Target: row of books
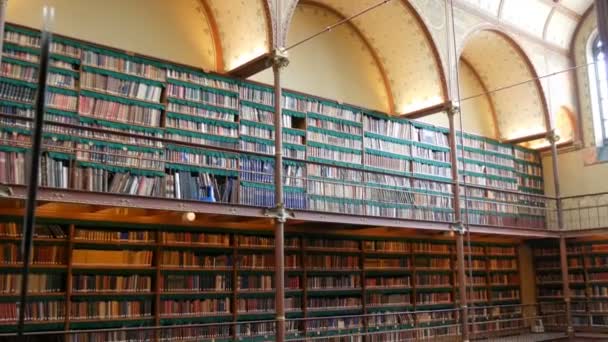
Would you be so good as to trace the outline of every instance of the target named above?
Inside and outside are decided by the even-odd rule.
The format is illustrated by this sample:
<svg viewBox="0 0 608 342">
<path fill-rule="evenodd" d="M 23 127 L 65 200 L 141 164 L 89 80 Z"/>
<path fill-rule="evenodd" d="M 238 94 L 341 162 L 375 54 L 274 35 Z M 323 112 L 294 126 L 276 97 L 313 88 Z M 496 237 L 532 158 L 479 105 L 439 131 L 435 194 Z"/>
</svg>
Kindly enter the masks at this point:
<svg viewBox="0 0 608 342">
<path fill-rule="evenodd" d="M 107 342 L 114 341 L 112 342 L 123 341 L 146 341 L 154 338 L 154 332 L 151 328 L 150 330 L 116 330 L 100 332 L 79 332 L 71 334 L 66 338 L 66 341 L 73 342 Z M 169 340 L 161 340 L 165 342 Z M 166 333 L 170 336 L 171 333 Z"/>
<path fill-rule="evenodd" d="M 104 292 L 150 292 L 152 288 L 152 277 L 147 275 L 140 275 L 136 274 L 130 275 L 122 275 L 74 274 L 72 280 L 72 292 L 77 293 Z"/>
<path fill-rule="evenodd" d="M 29 66 L 25 66 L 17 64 L 13 64 L 9 62 L 3 61 L 0 68 L 0 73 L 1 75 L 9 78 L 18 79 L 24 80 L 28 82 L 36 82 L 38 77 L 37 68 Z"/>
<path fill-rule="evenodd" d="M 408 274 L 404 276 L 386 276 L 366 277 L 365 282 L 366 288 L 370 289 L 379 288 L 407 288 L 411 287 L 411 278 Z"/>
<path fill-rule="evenodd" d="M 228 122 L 236 122 L 238 115 L 231 112 L 225 111 L 216 110 L 212 108 L 204 108 L 176 102 L 169 100 L 167 107 L 167 113 L 175 113 L 183 115 L 187 115 L 195 117 L 206 118 L 216 120 L 220 120 Z"/>
<path fill-rule="evenodd" d="M 215 88 L 222 89 L 234 92 L 238 92 L 238 84 L 235 82 L 231 82 L 222 78 L 214 77 L 197 72 L 190 72 L 183 70 L 179 70 L 171 68 L 167 68 L 167 73 L 166 77 L 169 79 L 174 79 L 209 87 Z"/>
<path fill-rule="evenodd" d="M 33 253 L 31 263 L 39 265 L 61 265 L 65 264 L 66 258 L 65 247 L 56 245 L 40 245 L 33 249 Z M 2 258 L 2 263 L 7 264 L 18 264 L 22 263 L 20 246 L 15 243 L 9 243 L 5 245 L 0 254 Z"/>
<path fill-rule="evenodd" d="M 273 276 L 269 275 L 239 275 L 237 278 L 238 289 L 245 290 L 269 290 L 274 289 Z"/>
<path fill-rule="evenodd" d="M 188 120 L 184 118 L 175 118 L 172 116 L 167 116 L 165 123 L 166 127 L 195 132 L 199 132 L 204 134 L 208 134 L 224 136 L 230 137 L 237 138 L 239 132 L 237 128 L 233 127 L 225 127 L 224 125 L 211 122 L 212 123 L 201 122 Z M 246 131 L 241 133 L 246 134 Z"/>
<path fill-rule="evenodd" d="M 325 144 L 340 146 L 347 148 L 361 150 L 363 145 L 361 139 L 354 139 L 350 137 L 336 136 L 329 134 L 322 133 L 313 131 L 307 131 L 307 137 L 308 141 L 313 141 Z"/>
<path fill-rule="evenodd" d="M 274 106 L 274 88 L 262 89 L 255 87 L 248 87 L 245 85 L 240 87 L 239 88 L 239 94 L 241 99 L 269 106 Z"/>
<path fill-rule="evenodd" d="M 220 246 L 230 246 L 230 234 L 221 234 L 198 232 L 162 232 L 160 236 L 162 242 L 167 243 L 174 243 L 197 244 Z"/>
<path fill-rule="evenodd" d="M 171 198 L 203 201 L 210 202 L 217 202 L 232 203 L 236 202 L 237 180 L 232 177 L 218 176 L 207 173 L 193 174 L 189 172 L 176 172 L 165 177 L 167 191 L 166 192 L 167 197 Z"/>
<path fill-rule="evenodd" d="M 94 266 L 121 265 L 146 266 L 151 266 L 152 260 L 152 251 L 145 250 L 143 251 L 117 250 L 98 250 L 76 249 L 72 249 L 72 263 L 75 265 Z"/>
<path fill-rule="evenodd" d="M 113 174 L 105 170 L 90 168 L 77 169 L 75 178 L 76 188 L 85 190 L 136 195 L 161 197 L 163 193 L 163 179 L 159 177 L 154 177 L 140 176 L 127 173 L 117 173 Z M 82 184 L 79 180 L 83 180 Z M 87 176 L 92 177 L 87 179 Z"/>
<path fill-rule="evenodd" d="M 274 237 L 269 237 L 250 235 L 239 235 L 237 238 L 237 242 L 238 246 L 261 247 L 274 247 Z"/>
<path fill-rule="evenodd" d="M 246 103 L 241 103 L 240 112 L 241 119 L 246 120 L 263 123 L 269 125 L 274 125 L 274 114 L 273 112 L 250 106 Z M 286 127 L 291 127 L 290 121 L 291 117 L 283 114 L 283 125 Z M 288 122 L 285 121 L 288 120 Z"/>
<path fill-rule="evenodd" d="M 106 120 L 123 122 L 143 126 L 159 127 L 160 123 L 161 113 L 159 109 L 152 107 L 145 107 L 134 104 L 130 104 L 111 101 L 88 96 L 81 95 L 78 101 L 78 111 L 80 115 L 88 116 Z"/>
<path fill-rule="evenodd" d="M 411 305 L 411 299 L 409 294 L 369 294 L 367 300 L 367 305 L 371 307 L 396 306 L 407 306 Z"/>
<path fill-rule="evenodd" d="M 517 267 L 517 260 L 515 259 L 494 259 L 492 258 L 488 260 L 488 261 L 490 269 L 516 269 Z"/>
<path fill-rule="evenodd" d="M 241 204 L 265 207 L 271 207 L 275 206 L 275 190 L 271 188 L 267 188 L 254 186 L 250 186 L 243 184 L 239 188 L 239 199 Z M 295 192 L 286 191 L 284 194 L 284 203 L 287 208 L 294 209 L 307 209 L 309 206 L 305 192 L 301 191 Z"/>
<path fill-rule="evenodd" d="M 306 264 L 309 269 L 348 269 L 355 270 L 360 268 L 359 263 L 359 256 L 343 255 L 306 255 Z"/>
<path fill-rule="evenodd" d="M 162 316 L 169 317 L 194 316 L 226 314 L 230 313 L 230 306 L 231 300 L 228 297 L 224 298 L 201 299 L 181 300 L 162 300 L 160 310 Z"/>
<path fill-rule="evenodd" d="M 224 338 L 230 339 L 231 335 L 231 327 L 228 323 L 223 325 L 213 325 L 199 326 L 172 328 L 174 327 L 166 327 L 161 330 L 159 340 L 163 342 L 176 341 L 188 341 L 211 340 L 220 340 Z M 137 336 L 133 337 L 125 336 L 120 336 L 116 341 L 145 340 L 149 340 L 153 339 L 153 336 Z M 86 341 L 89 342 L 101 342 L 109 340 L 104 335 L 104 339 L 92 341 Z M 75 342 L 81 342 L 79 341 L 72 341 Z"/>
<path fill-rule="evenodd" d="M 360 288 L 361 284 L 359 275 L 344 275 L 340 276 L 307 276 L 307 287 L 310 289 L 338 289 L 336 288 L 345 289 L 353 289 Z"/>
<path fill-rule="evenodd" d="M 414 258 L 414 265 L 416 268 L 425 269 L 425 268 L 432 269 L 450 269 L 451 265 L 451 260 L 448 258 Z"/>
<path fill-rule="evenodd" d="M 165 185 L 160 177 L 153 177 L 141 176 L 128 173 L 117 173 L 97 168 L 90 168 L 76 168 L 74 174 L 74 188 L 78 190 L 82 190 L 98 192 L 109 192 L 135 195 L 139 194 L 149 196 L 160 197 L 164 197 Z"/>
<path fill-rule="evenodd" d="M 153 234 L 151 231 L 141 230 L 116 231 L 84 229 L 76 229 L 74 233 L 74 239 L 78 240 L 109 241 L 113 241 L 117 242 L 121 241 L 130 242 L 149 242 L 153 241 Z"/>
<path fill-rule="evenodd" d="M 34 226 L 33 237 L 36 238 L 62 239 L 66 238 L 65 232 L 60 225 L 50 224 L 40 225 L 42 224 L 38 224 Z M 0 223 L 0 237 L 22 237 L 22 226 L 14 222 L 6 222 L 4 223 Z"/>
<path fill-rule="evenodd" d="M 237 301 L 237 313 L 249 313 L 272 312 L 275 310 L 275 305 L 274 298 L 239 298 Z M 286 298 L 285 306 L 287 311 L 288 302 L 293 302 L 293 297 L 289 297 L 291 298 Z M 301 305 L 296 306 L 300 307 Z"/>
<path fill-rule="evenodd" d="M 160 103 L 162 91 L 162 87 L 157 85 L 153 85 L 133 80 L 126 80 L 102 74 L 103 73 L 85 71 L 81 73 L 81 78 L 80 85 L 82 88 L 91 89 L 108 93 L 113 95 L 117 95 L 136 99 Z"/>
<path fill-rule="evenodd" d="M 15 101 L 29 103 L 33 103 L 36 97 L 37 92 L 35 87 L 25 86 L 18 83 L 11 83 L 6 79 L 4 79 L 3 82 L 0 82 L 0 98 L 2 99 Z"/>
<path fill-rule="evenodd" d="M 4 32 L 4 40 L 19 45 L 33 47 L 40 47 L 40 37 L 35 36 L 21 33 L 16 31 L 12 31 L 10 28 Z"/>
<path fill-rule="evenodd" d="M 169 83 L 166 88 L 167 96 L 177 99 L 181 99 L 195 102 L 208 104 L 220 107 L 236 109 L 239 104 L 238 98 L 232 95 L 214 92 L 204 88 L 193 88 L 175 84 Z"/>
<path fill-rule="evenodd" d="M 169 292 L 173 291 L 188 292 L 211 291 L 228 291 L 232 289 L 232 277 L 225 274 L 199 274 L 195 275 L 183 274 L 165 274 L 161 276 L 161 290 Z"/>
<path fill-rule="evenodd" d="M 404 268 L 411 267 L 411 260 L 408 258 L 377 258 L 367 257 L 364 261 L 364 267 L 367 269 L 373 269 L 377 268 L 381 269 L 388 268 Z"/>
<path fill-rule="evenodd" d="M 440 286 L 449 287 L 451 282 L 451 276 L 448 274 L 422 274 L 418 273 L 415 277 L 416 285 L 419 286 Z"/>
<path fill-rule="evenodd" d="M 340 309 L 347 309 L 358 308 L 361 306 L 362 302 L 360 297 L 309 297 L 307 300 L 307 308 L 312 311 L 317 310 Z"/>
<path fill-rule="evenodd" d="M 232 266 L 233 256 L 225 255 L 207 255 L 200 251 L 179 251 L 167 250 L 163 251 L 160 259 L 161 265 L 165 266 L 180 267 L 214 268 L 227 268 Z"/>
<path fill-rule="evenodd" d="M 28 322 L 50 322 L 63 320 L 65 317 L 65 305 L 63 301 L 39 301 L 35 302 L 28 302 L 25 307 L 25 320 Z M 16 302 L 2 302 L 0 305 L 0 322 L 16 322 L 19 316 L 19 311 L 23 308 Z"/>
<path fill-rule="evenodd" d="M 34 294 L 41 293 L 52 293 L 63 292 L 65 289 L 65 276 L 61 274 L 43 274 L 33 273 L 29 275 L 28 282 L 28 293 Z M 21 290 L 21 274 L 11 273 L 0 274 L 0 294 L 19 294 Z"/>
<path fill-rule="evenodd" d="M 146 78 L 160 81 L 164 81 L 167 73 L 162 69 L 153 65 L 141 62 L 134 61 L 128 58 L 124 58 L 85 49 L 82 54 L 82 60 L 83 64 L 111 70 L 127 74 L 135 75 Z"/>
<path fill-rule="evenodd" d="M 361 136 L 363 132 L 361 127 L 342 122 L 328 121 L 312 117 L 308 117 L 307 122 L 308 127 L 315 127 L 321 129 L 334 131 L 348 134 L 357 136 Z"/>
<path fill-rule="evenodd" d="M 147 300 L 131 301 L 107 300 L 109 301 L 72 301 L 70 304 L 70 315 L 73 320 L 107 319 L 133 318 L 138 317 L 140 318 L 152 316 L 152 302 Z"/>
</svg>

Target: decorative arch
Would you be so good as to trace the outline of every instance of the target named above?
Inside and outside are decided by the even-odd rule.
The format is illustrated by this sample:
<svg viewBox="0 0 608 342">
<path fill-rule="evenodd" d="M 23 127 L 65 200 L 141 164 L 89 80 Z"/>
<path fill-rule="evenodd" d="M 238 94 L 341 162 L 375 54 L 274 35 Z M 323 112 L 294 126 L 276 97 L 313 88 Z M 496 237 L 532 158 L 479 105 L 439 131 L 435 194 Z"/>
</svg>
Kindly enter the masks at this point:
<svg viewBox="0 0 608 342">
<path fill-rule="evenodd" d="M 461 84 L 459 84 L 460 88 L 460 92 L 464 97 L 481 93 L 488 94 L 488 89 L 479 74 L 471 64 L 464 57 L 460 57 L 458 66 Z M 490 119 L 491 123 L 492 138 L 500 138 L 500 133 L 498 129 L 498 122 L 496 112 L 492 98 L 488 95 L 484 95 L 479 99 L 475 100 L 475 102 L 482 101 L 486 101 L 491 117 Z M 463 78 L 463 72 L 470 71 L 474 80 L 478 83 L 478 89 L 465 89 Z M 480 113 L 484 110 L 483 105 L 477 105 L 483 108 L 479 108 L 474 113 L 468 113 L 466 104 L 462 104 L 461 111 L 464 119 L 471 114 L 475 114 L 478 118 L 483 115 L 487 115 L 487 113 Z"/>
<path fill-rule="evenodd" d="M 458 58 L 465 58 L 479 75 L 482 81 L 491 93 L 490 97 L 496 112 L 496 118 L 500 139 L 514 139 L 538 133 L 542 133 L 551 127 L 552 123 L 543 89 L 537 74 L 531 62 L 523 50 L 516 41 L 504 32 L 491 25 L 479 25 L 466 34 L 458 51 Z M 511 86 L 530 80 L 535 80 L 516 86 Z"/>
<path fill-rule="evenodd" d="M 395 105 L 391 88 L 385 69 L 376 52 L 372 47 L 370 43 L 358 28 L 351 22 L 345 23 L 356 35 L 362 42 L 371 55 L 380 72 L 384 86 L 388 99 L 388 107 L 390 113 L 394 113 Z M 327 5 L 314 0 L 299 0 L 298 3 L 302 5 L 316 6 L 331 13 L 342 20 L 346 18 L 343 14 L 339 12 L 335 9 Z"/>
<path fill-rule="evenodd" d="M 356 28 L 362 38 L 370 48 L 383 71 L 387 89 L 394 102 L 392 113 L 406 113 L 444 102 L 448 99 L 447 84 L 439 53 L 430 33 L 419 14 L 411 4 L 405 0 L 390 2 L 354 20 L 349 24 Z M 377 3 L 373 0 L 352 1 L 348 0 L 313 0 L 316 4 L 325 6 L 342 17 L 349 17 L 356 13 Z M 293 11 L 286 13 L 286 18 L 290 18 L 289 25 L 293 19 Z M 298 3 L 310 3 L 310 1 L 301 1 Z"/>
<path fill-rule="evenodd" d="M 215 30 L 214 35 L 221 52 L 221 62 L 217 71 L 222 72 L 226 70 L 231 70 L 271 50 L 273 45 L 272 15 L 267 0 L 249 0 L 245 1 L 235 0 L 199 0 L 205 9 L 209 20 L 214 22 Z"/>
</svg>

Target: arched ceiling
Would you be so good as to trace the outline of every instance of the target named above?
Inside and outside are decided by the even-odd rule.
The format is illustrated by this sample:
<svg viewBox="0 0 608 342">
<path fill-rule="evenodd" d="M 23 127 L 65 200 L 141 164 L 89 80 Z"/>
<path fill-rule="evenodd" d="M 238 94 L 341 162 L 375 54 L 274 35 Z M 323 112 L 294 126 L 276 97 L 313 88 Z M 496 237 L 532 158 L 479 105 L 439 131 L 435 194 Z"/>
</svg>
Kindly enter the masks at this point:
<svg viewBox="0 0 608 342">
<path fill-rule="evenodd" d="M 352 21 L 354 26 L 362 35 L 377 57 L 384 72 L 394 103 L 394 112 L 399 113 L 405 113 L 443 102 L 446 98 L 445 89 L 445 82 L 437 51 L 429 35 L 414 9 L 405 1 L 394 0 Z M 378 3 L 376 0 L 317 0 L 313 1 L 301 1 L 309 4 L 314 3 L 329 8 L 344 17 L 349 17 L 360 11 Z"/>
<path fill-rule="evenodd" d="M 512 40 L 503 34 L 492 30 L 484 30 L 473 34 L 465 44 L 461 57 L 466 60 L 479 76 L 485 87 L 490 91 L 508 87 L 509 88 L 491 93 L 490 97 L 496 113 L 497 127 L 501 139 L 513 139 L 546 131 L 547 113 L 544 95 L 538 82 L 526 82 L 537 77 L 529 61 L 519 48 Z M 511 86 L 523 82 L 527 83 L 513 87 Z"/>
<path fill-rule="evenodd" d="M 289 66 L 282 71 L 282 83 L 284 87 L 327 98 L 389 113 L 391 101 L 381 65 L 370 47 L 362 37 L 361 33 L 350 23 L 336 27 L 330 34 L 321 35 L 303 45 L 297 46 L 289 51 Z M 316 33 L 322 28 L 329 26 L 343 19 L 340 15 L 322 5 L 301 2 L 297 7 L 292 18 L 289 32 L 287 45 L 298 42 Z M 268 71 L 263 75 L 253 78 L 263 82 L 273 83 L 272 73 Z"/>
<path fill-rule="evenodd" d="M 272 30 L 270 14 L 266 0 L 199 0 L 210 13 L 212 24 L 215 25 L 214 32 L 215 37 L 221 47 L 221 63 L 217 71 L 231 70 L 269 51 L 272 45 Z"/>
<path fill-rule="evenodd" d="M 499 138 L 499 133 L 497 129 L 496 115 L 493 102 L 489 95 L 478 96 L 467 101 L 461 103 L 461 110 L 463 126 L 462 128 L 466 131 L 494 138 Z M 485 94 L 488 90 L 475 69 L 463 58 L 461 58 L 458 65 L 459 77 L 459 86 L 460 96 L 464 98 L 481 94 Z"/>
<path fill-rule="evenodd" d="M 568 49 L 574 32 L 584 13 L 592 4 L 594 0 L 455 0 L 478 10 L 494 19 L 497 23 L 504 24 L 543 40 L 562 49 Z"/>
</svg>

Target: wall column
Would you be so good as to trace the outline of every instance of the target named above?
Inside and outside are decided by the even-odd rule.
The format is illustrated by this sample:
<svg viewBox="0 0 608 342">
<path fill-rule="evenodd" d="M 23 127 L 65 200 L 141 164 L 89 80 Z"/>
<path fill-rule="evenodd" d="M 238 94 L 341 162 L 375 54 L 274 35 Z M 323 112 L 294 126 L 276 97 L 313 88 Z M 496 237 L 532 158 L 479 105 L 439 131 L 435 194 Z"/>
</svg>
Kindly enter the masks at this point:
<svg viewBox="0 0 608 342">
<path fill-rule="evenodd" d="M 276 342 L 285 342 L 285 309 L 284 304 L 285 294 L 284 239 L 284 225 L 289 215 L 285 209 L 283 197 L 283 180 L 282 129 L 282 99 L 281 76 L 281 69 L 287 66 L 289 62 L 285 54 L 278 50 L 275 50 L 270 58 L 272 65 L 274 77 L 274 90 L 275 120 L 274 124 L 275 130 L 275 168 L 274 173 L 275 195 L 275 208 L 267 212 L 267 216 L 274 216 L 275 228 L 274 232 L 275 242 L 275 288 L 276 336 Z"/>
<path fill-rule="evenodd" d="M 449 122 L 449 135 L 450 153 L 453 194 L 454 222 L 454 228 L 456 231 L 456 243 L 457 263 L 458 275 L 461 328 L 462 341 L 469 342 L 468 319 L 468 311 L 466 291 L 466 281 L 464 247 L 464 241 L 465 227 L 462 221 L 461 205 L 460 200 L 460 186 L 458 169 L 457 140 L 454 121 L 454 116 L 459 113 L 459 108 L 452 106 L 447 111 Z"/>
<path fill-rule="evenodd" d="M 559 239 L 560 263 L 562 279 L 564 304 L 565 304 L 566 325 L 567 333 L 570 339 L 572 339 L 574 331 L 573 331 L 571 310 L 569 278 L 568 273 L 568 265 L 566 240 L 562 235 Z M 547 140 L 551 143 L 552 165 L 556 203 L 556 212 L 557 226 L 558 230 L 564 231 L 563 215 L 561 199 L 561 192 L 560 188 L 558 163 L 557 142 L 559 138 L 555 133 L 555 129 L 551 129 L 547 134 Z"/>
<path fill-rule="evenodd" d="M 1 36 L 0 43 L 0 52 L 3 52 L 4 34 L 5 29 L 6 13 L 8 2 L 8 0 L 0 0 L 0 38 Z M 2 60 L 2 53 L 0 53 L 0 64 Z"/>
</svg>

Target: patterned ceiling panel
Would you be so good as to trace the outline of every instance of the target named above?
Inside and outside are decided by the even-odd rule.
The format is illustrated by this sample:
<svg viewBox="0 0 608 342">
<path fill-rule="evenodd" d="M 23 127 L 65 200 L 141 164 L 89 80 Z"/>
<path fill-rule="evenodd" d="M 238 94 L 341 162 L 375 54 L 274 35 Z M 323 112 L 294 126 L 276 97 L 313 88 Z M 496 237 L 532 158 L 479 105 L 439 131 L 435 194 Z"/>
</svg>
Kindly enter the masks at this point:
<svg viewBox="0 0 608 342">
<path fill-rule="evenodd" d="M 594 0 L 561 0 L 557 1 L 543 0 L 453 0 L 456 2 L 469 6 L 493 17 L 498 21 L 509 25 L 517 29 L 525 31 L 536 37 L 541 38 L 551 45 L 563 49 L 568 49 L 572 35 L 584 12 L 592 6 Z"/>
<path fill-rule="evenodd" d="M 496 0 L 461 0 L 464 2 L 468 4 L 476 7 L 487 13 L 488 13 L 494 16 L 498 16 L 498 12 L 500 7 L 500 1 Z"/>
<path fill-rule="evenodd" d="M 374 10 L 355 20 L 354 24 L 361 32 L 377 55 L 384 69 L 393 95 L 395 111 L 399 113 L 409 112 L 442 102 L 444 98 L 440 63 L 435 59 L 432 45 L 411 9 L 401 1 L 393 1 Z M 375 0 L 320 0 L 316 2 L 334 9 L 346 17 L 350 16 L 377 3 Z"/>
<path fill-rule="evenodd" d="M 559 4 L 581 15 L 591 6 L 594 0 L 560 0 Z"/>
<path fill-rule="evenodd" d="M 526 0 L 524 6 L 522 0 L 503 0 L 501 15 L 500 19 L 521 28 L 526 31 L 538 37 L 542 37 L 545 23 L 551 10 L 551 5 L 544 2 Z"/>
<path fill-rule="evenodd" d="M 510 139 L 545 131 L 544 114 L 544 105 L 541 93 L 535 82 L 528 82 L 515 87 L 511 86 L 534 78 L 534 73 L 529 67 L 524 57 L 505 36 L 494 31 L 481 31 L 470 38 L 466 44 L 462 55 L 478 73 L 488 92 L 506 87 L 510 88 L 494 92 L 491 96 L 497 116 L 497 126 L 502 138 Z"/>
<path fill-rule="evenodd" d="M 561 13 L 555 12 L 552 16 L 548 24 L 547 30 L 545 35 L 545 39 L 550 42 L 557 45 L 561 46 L 565 49 L 569 48 L 573 33 L 576 28 L 578 21 L 572 18 Z"/>
<path fill-rule="evenodd" d="M 222 48 L 224 69 L 229 70 L 233 69 L 247 62 L 256 57 L 269 51 L 269 26 L 265 8 L 266 0 L 200 0 L 207 2 L 217 25 L 218 33 Z"/>
</svg>

